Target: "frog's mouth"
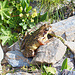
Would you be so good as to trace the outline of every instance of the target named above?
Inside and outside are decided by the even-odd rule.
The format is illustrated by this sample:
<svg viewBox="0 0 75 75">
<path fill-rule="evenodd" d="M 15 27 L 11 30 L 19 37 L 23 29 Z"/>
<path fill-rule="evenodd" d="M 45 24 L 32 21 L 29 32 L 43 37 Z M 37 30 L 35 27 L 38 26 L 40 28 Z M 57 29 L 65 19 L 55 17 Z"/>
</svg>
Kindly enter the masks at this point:
<svg viewBox="0 0 75 75">
<path fill-rule="evenodd" d="M 38 39 L 38 42 L 41 44 L 39 45 L 43 45 L 49 42 L 48 33 L 51 33 L 51 28 L 47 29 L 45 29 L 43 33 L 43 36 Z"/>
<path fill-rule="evenodd" d="M 45 28 L 43 35 L 44 37 L 44 35 L 49 33 L 53 30 L 52 29 L 50 26 L 49 28 Z"/>
<path fill-rule="evenodd" d="M 50 30 L 51 31 L 46 32 L 48 31 L 44 31 L 43 36 L 43 40 L 44 38 L 49 39 L 53 37 L 53 36 L 49 34 L 54 34 L 54 32 Z"/>
</svg>

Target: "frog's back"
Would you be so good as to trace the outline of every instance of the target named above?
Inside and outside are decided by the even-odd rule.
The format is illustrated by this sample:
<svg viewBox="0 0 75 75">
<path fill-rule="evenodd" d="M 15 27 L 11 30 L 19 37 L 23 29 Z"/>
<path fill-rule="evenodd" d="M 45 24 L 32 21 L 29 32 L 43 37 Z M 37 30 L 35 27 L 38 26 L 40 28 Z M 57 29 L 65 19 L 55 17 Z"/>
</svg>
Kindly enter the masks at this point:
<svg viewBox="0 0 75 75">
<path fill-rule="evenodd" d="M 39 46 L 38 37 L 39 39 L 38 31 L 38 29 L 36 32 L 31 35 L 27 36 L 25 42 L 25 49 L 27 50 L 31 50 L 29 49 L 33 50 L 37 49 Z"/>
</svg>

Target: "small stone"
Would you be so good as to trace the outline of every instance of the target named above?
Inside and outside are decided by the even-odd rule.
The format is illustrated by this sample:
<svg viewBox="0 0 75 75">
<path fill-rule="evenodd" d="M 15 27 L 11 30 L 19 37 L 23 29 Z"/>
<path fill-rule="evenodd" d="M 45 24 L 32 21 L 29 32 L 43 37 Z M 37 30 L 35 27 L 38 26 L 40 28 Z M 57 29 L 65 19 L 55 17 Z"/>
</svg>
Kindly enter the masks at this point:
<svg viewBox="0 0 75 75">
<path fill-rule="evenodd" d="M 8 63 L 14 67 L 20 67 L 25 66 L 29 66 L 30 61 L 31 63 L 32 58 L 25 58 L 21 52 L 17 51 L 8 51 L 6 54 L 5 58 L 8 62 Z"/>
<path fill-rule="evenodd" d="M 50 63 L 54 64 L 61 59 L 64 55 L 66 51 L 66 46 L 58 39 L 54 37 L 50 39 L 50 42 L 45 45 L 40 46 L 37 51 L 37 54 L 33 59 L 31 63 L 36 65 L 36 63 L 39 64 L 43 63 L 44 64 L 52 64 Z"/>
</svg>

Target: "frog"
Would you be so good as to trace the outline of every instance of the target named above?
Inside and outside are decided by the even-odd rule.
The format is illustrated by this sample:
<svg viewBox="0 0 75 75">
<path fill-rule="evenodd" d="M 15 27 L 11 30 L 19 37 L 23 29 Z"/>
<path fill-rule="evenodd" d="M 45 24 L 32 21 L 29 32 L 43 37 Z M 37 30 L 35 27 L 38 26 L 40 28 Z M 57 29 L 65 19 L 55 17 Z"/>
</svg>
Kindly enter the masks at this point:
<svg viewBox="0 0 75 75">
<path fill-rule="evenodd" d="M 36 54 L 36 50 L 42 45 L 44 45 L 49 42 L 49 40 L 47 36 L 49 32 L 50 34 L 52 30 L 52 26 L 45 24 L 43 25 L 33 33 L 31 35 L 27 35 L 25 38 L 25 49 L 23 53 L 24 56 L 27 57 L 34 57 Z"/>
</svg>

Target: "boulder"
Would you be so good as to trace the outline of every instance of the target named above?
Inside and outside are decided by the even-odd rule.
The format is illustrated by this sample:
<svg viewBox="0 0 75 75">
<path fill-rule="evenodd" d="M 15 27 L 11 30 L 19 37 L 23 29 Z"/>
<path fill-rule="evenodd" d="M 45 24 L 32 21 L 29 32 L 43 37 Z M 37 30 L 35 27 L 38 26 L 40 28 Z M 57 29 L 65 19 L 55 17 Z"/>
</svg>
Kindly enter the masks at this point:
<svg viewBox="0 0 75 75">
<path fill-rule="evenodd" d="M 36 65 L 36 63 L 39 64 L 43 63 L 44 64 L 54 64 L 60 60 L 64 55 L 66 51 L 66 46 L 58 39 L 54 37 L 50 39 L 49 38 L 49 43 L 48 43 L 45 45 L 43 45 L 38 48 L 36 56 L 34 57 L 31 63 Z"/>
<path fill-rule="evenodd" d="M 29 66 L 30 61 L 31 63 L 32 58 L 25 58 L 22 53 L 16 50 L 17 51 L 8 51 L 6 54 L 5 58 L 8 62 L 8 63 L 14 67 L 20 67 L 25 66 Z"/>
<path fill-rule="evenodd" d="M 69 18 L 58 22 L 50 25 L 52 26 L 54 33 L 55 31 L 55 35 L 63 37 L 65 40 L 70 41 L 75 41 L 75 16 L 71 17 L 69 17 Z"/>
</svg>

